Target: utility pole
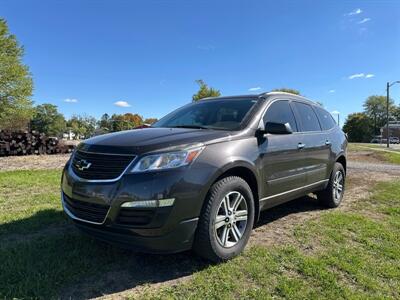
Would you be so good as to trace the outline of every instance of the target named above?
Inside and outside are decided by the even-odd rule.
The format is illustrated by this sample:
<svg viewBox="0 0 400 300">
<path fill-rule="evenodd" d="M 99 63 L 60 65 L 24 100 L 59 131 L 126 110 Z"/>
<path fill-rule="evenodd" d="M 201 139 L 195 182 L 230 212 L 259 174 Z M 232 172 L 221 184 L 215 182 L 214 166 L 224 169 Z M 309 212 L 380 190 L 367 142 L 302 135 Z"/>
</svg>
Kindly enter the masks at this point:
<svg viewBox="0 0 400 300">
<path fill-rule="evenodd" d="M 387 141 L 387 148 L 391 147 L 390 146 L 389 133 L 389 94 L 390 84 L 391 83 L 387 82 L 387 97 L 386 118 L 386 125 Z"/>
<path fill-rule="evenodd" d="M 386 119 L 386 124 L 387 142 L 387 148 L 389 148 L 390 141 L 389 136 L 389 102 L 390 100 L 389 95 L 389 91 L 390 87 L 397 83 L 400 83 L 400 81 L 395 81 L 391 83 L 389 82 L 387 82 L 387 86 L 386 88 L 387 92 L 387 96 Z"/>
</svg>

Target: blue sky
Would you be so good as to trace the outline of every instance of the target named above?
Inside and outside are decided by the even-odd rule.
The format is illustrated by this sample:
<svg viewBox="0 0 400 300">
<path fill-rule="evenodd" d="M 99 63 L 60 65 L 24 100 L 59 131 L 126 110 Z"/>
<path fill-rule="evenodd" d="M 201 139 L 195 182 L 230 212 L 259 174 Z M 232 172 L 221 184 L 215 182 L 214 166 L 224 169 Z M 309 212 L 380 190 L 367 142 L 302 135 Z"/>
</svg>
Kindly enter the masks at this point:
<svg viewBox="0 0 400 300">
<path fill-rule="evenodd" d="M 24 62 L 28 64 L 33 75 L 35 87 L 33 99 L 37 103 L 54 103 L 68 117 L 75 113 L 84 113 L 98 117 L 105 113 L 135 112 L 147 117 L 159 117 L 188 102 L 197 89 L 195 79 L 202 79 L 226 95 L 256 93 L 280 87 L 298 88 L 305 96 L 323 103 L 328 110 L 341 112 L 342 117 L 352 112 L 362 110 L 363 99 L 372 94 L 385 94 L 386 81 L 400 80 L 400 1 L 229 1 L 100 1 L 64 1 L 44 0 L 38 1 L 0 0 L 0 16 L 7 20 L 11 31 L 25 48 Z M 398 105 L 400 101 L 400 85 L 392 87 L 392 95 Z M 129 103 L 129 107 L 116 106 L 116 102 L 120 104 Z"/>
</svg>

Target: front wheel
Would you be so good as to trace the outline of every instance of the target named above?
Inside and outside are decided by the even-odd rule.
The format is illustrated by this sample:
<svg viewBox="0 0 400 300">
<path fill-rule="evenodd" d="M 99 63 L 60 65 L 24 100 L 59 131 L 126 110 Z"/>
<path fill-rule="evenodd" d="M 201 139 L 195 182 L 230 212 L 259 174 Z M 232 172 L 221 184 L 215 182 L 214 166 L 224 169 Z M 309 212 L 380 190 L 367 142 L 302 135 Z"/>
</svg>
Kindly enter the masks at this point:
<svg viewBox="0 0 400 300">
<path fill-rule="evenodd" d="M 327 207 L 334 208 L 339 206 L 342 200 L 344 195 L 345 185 L 345 171 L 341 163 L 336 162 L 333 169 L 328 185 L 325 189 L 317 193 L 317 197 L 320 203 Z"/>
<path fill-rule="evenodd" d="M 215 262 L 224 261 L 234 257 L 242 252 L 248 241 L 253 226 L 254 218 L 254 201 L 251 189 L 245 180 L 236 176 L 229 176 L 218 181 L 211 187 L 204 205 L 200 218 L 194 243 L 194 250 L 198 255 Z"/>
</svg>

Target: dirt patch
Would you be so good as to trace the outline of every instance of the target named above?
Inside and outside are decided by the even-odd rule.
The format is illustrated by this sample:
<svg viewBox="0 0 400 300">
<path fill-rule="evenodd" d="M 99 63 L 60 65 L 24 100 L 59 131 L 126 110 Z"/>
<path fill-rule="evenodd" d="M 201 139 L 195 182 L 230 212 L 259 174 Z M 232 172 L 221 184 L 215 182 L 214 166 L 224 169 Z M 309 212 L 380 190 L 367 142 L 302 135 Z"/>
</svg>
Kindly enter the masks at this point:
<svg viewBox="0 0 400 300">
<path fill-rule="evenodd" d="M 297 199 L 266 211 L 261 214 L 260 222 L 253 231 L 250 240 L 250 244 L 255 245 L 264 245 L 266 246 L 281 245 L 293 242 L 293 229 L 298 225 L 303 223 L 308 220 L 318 217 L 322 212 L 328 210 L 324 207 L 319 205 L 314 195 Z M 354 170 L 350 169 L 348 172 L 345 195 L 342 203 L 338 210 L 345 211 L 350 211 L 354 203 L 368 198 L 371 194 L 371 189 L 377 182 L 388 181 L 397 178 L 397 175 L 392 175 L 382 172 L 377 172 Z"/>
<path fill-rule="evenodd" d="M 55 154 L 53 155 L 40 155 L 18 156 L 0 157 L 0 171 L 26 170 L 37 170 L 58 169 L 63 168 L 70 156 L 70 154 Z"/>
<path fill-rule="evenodd" d="M 377 163 L 387 162 L 386 161 L 386 160 L 382 153 L 378 153 L 377 151 L 349 151 L 348 156 L 348 160 L 360 162 Z"/>
</svg>

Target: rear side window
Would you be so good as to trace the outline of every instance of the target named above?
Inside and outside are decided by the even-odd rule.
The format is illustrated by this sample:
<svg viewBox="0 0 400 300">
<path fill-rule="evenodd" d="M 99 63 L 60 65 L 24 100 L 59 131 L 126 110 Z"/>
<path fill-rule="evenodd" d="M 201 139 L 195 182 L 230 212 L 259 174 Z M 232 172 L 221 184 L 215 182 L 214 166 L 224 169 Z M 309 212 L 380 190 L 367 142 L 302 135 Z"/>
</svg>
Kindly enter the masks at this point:
<svg viewBox="0 0 400 300">
<path fill-rule="evenodd" d="M 332 128 L 336 125 L 336 123 L 330 113 L 328 112 L 324 109 L 320 107 L 315 107 L 316 112 L 318 116 L 323 130 L 328 130 Z"/>
<path fill-rule="evenodd" d="M 321 131 L 321 128 L 317 117 L 313 109 L 310 105 L 304 103 L 296 102 L 292 102 L 297 112 L 297 113 L 296 117 L 300 124 L 299 123 L 300 131 L 304 132 L 311 131 Z"/>
<path fill-rule="evenodd" d="M 284 100 L 280 101 L 277 101 L 271 104 L 264 116 L 263 119 L 264 125 L 268 122 L 280 123 L 284 124 L 289 123 L 293 132 L 297 132 L 297 127 L 294 115 L 292 110 L 288 101 Z"/>
</svg>

